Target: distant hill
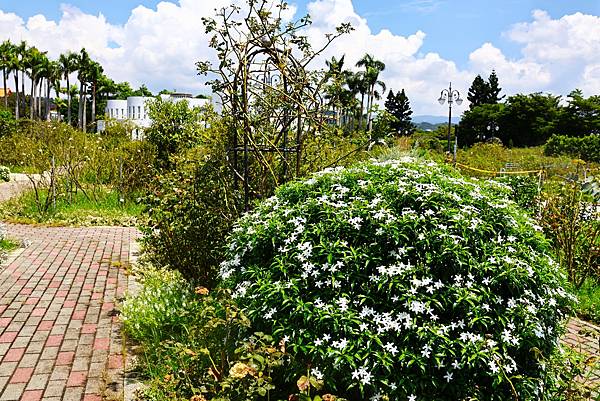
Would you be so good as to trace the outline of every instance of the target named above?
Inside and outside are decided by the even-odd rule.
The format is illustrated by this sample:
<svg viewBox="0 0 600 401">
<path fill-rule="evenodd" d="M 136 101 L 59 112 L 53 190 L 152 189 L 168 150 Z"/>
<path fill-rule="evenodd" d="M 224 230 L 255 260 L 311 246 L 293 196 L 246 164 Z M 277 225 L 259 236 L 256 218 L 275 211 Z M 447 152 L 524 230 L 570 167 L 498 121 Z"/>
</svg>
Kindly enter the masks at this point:
<svg viewBox="0 0 600 401">
<path fill-rule="evenodd" d="M 447 124 L 448 120 L 447 116 L 420 115 L 416 115 L 411 117 L 414 124 L 427 123 L 435 125 L 443 124 Z M 457 124 L 460 120 L 460 116 L 455 116 L 457 117 L 452 117 L 452 123 Z"/>
<path fill-rule="evenodd" d="M 432 124 L 428 122 L 424 122 L 414 123 L 414 120 L 413 122 L 418 130 L 421 131 L 433 131 L 435 130 L 441 125 L 447 126 L 447 123 Z"/>
</svg>

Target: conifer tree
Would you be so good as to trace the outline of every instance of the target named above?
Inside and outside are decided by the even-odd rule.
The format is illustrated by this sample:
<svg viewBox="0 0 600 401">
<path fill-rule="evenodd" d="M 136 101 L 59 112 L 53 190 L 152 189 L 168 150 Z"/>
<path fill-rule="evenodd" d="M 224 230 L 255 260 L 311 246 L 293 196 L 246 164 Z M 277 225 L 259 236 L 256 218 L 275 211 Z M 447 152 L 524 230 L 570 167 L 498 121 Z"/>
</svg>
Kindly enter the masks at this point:
<svg viewBox="0 0 600 401">
<path fill-rule="evenodd" d="M 405 93 L 404 89 L 394 94 L 392 90 L 389 91 L 385 105 L 386 111 L 395 117 L 396 121 L 391 123 L 391 127 L 397 132 L 403 135 L 407 135 L 413 132 L 415 128 L 411 118 L 412 112 L 409 100 Z"/>
<path fill-rule="evenodd" d="M 495 70 L 492 71 L 488 79 L 487 85 L 488 89 L 488 98 L 486 103 L 491 104 L 496 104 L 505 97 L 504 96 L 500 97 L 498 96 L 502 89 L 499 86 L 499 82 Z"/>
<path fill-rule="evenodd" d="M 479 75 L 477 75 L 474 80 L 468 92 L 467 98 L 470 103 L 470 111 L 475 107 L 488 103 L 489 95 L 489 86 L 487 82 Z"/>
</svg>

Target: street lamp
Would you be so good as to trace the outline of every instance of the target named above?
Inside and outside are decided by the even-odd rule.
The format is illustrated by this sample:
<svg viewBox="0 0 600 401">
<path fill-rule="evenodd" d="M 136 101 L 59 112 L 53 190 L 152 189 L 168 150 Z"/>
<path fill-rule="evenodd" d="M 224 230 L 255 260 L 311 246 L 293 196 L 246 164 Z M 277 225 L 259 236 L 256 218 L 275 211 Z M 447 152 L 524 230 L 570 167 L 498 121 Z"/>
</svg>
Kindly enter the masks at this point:
<svg viewBox="0 0 600 401">
<path fill-rule="evenodd" d="M 448 138 L 448 152 L 452 153 L 451 144 L 451 125 L 452 105 L 455 101 L 459 105 L 461 105 L 463 100 L 460 96 L 459 91 L 453 90 L 450 82 L 449 88 L 442 90 L 438 101 L 442 106 L 446 101 L 449 107 Z"/>
<path fill-rule="evenodd" d="M 491 133 L 491 139 L 493 139 L 494 138 L 496 133 L 499 131 L 499 127 L 497 123 L 495 121 L 491 121 L 486 127 L 487 131 Z"/>
</svg>

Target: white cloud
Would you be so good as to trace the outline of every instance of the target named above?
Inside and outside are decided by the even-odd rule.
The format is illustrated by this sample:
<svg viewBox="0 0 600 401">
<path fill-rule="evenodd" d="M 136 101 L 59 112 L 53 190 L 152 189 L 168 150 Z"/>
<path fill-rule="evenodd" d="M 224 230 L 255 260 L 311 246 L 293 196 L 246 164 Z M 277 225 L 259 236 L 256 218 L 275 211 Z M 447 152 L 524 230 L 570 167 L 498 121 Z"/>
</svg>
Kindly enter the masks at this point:
<svg viewBox="0 0 600 401">
<path fill-rule="evenodd" d="M 346 66 L 351 67 L 366 51 L 384 62 L 387 68 L 380 76 L 389 88 L 406 90 L 416 114 L 445 114 L 447 110 L 436 102 L 439 92 L 451 82 L 465 95 L 475 74 L 488 75 L 492 68 L 496 70 L 505 93 L 548 91 L 565 94 L 579 86 L 588 94 L 598 93 L 600 89 L 600 64 L 596 61 L 600 50 L 600 17 L 576 13 L 553 20 L 545 11 L 533 11 L 531 21 L 516 24 L 503 34 L 521 47 L 521 56 L 511 59 L 492 43 L 484 43 L 468 56 L 468 67 L 461 69 L 452 60 L 448 60 L 433 52 L 422 54 L 423 45 L 427 39 L 426 33 L 419 30 L 406 36 L 392 34 L 390 30 L 372 31 L 366 19 L 356 13 L 351 0 L 315 0 L 307 5 L 314 24 L 306 31 L 314 47 L 323 42 L 324 34 L 332 32 L 341 22 L 349 22 L 356 28 L 351 34 L 337 40 L 318 62 L 323 65 L 325 58 L 346 54 Z M 134 8 L 124 25 L 112 25 L 102 14 L 91 15 L 64 4 L 60 20 L 54 22 L 39 14 L 25 21 L 17 15 L 0 11 L 0 38 L 9 38 L 16 42 L 24 40 L 56 57 L 67 50 L 77 51 L 83 46 L 104 66 L 107 74 L 117 81 L 128 80 L 135 86 L 145 83 L 153 90 L 165 88 L 194 92 L 207 91 L 203 80 L 196 75 L 195 62 L 202 59 L 214 60 L 214 53 L 208 46 L 208 38 L 200 21 L 201 16 L 213 16 L 215 8 L 229 5 L 229 0 L 200 1 L 196 0 L 181 0 L 177 3 L 161 2 L 153 9 L 142 6 Z M 439 1 L 415 0 L 411 4 L 416 7 L 434 7 Z M 284 16 L 289 20 L 297 10 L 293 6 Z M 465 110 L 466 103 L 455 111 Z"/>
</svg>

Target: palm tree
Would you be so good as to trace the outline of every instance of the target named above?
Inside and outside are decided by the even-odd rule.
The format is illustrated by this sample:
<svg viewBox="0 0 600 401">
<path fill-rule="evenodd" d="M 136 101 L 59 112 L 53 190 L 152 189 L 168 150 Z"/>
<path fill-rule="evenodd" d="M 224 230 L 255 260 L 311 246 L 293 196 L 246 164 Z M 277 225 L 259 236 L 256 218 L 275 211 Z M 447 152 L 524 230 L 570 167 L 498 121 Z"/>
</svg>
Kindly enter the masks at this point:
<svg viewBox="0 0 600 401">
<path fill-rule="evenodd" d="M 85 48 L 82 48 L 77 58 L 77 65 L 78 79 L 80 83 L 79 97 L 78 112 L 78 127 L 85 132 L 86 130 L 86 102 L 87 90 L 86 86 L 91 60 Z"/>
<path fill-rule="evenodd" d="M 91 123 L 94 124 L 96 117 L 96 96 L 98 87 L 98 83 L 101 78 L 103 74 L 103 69 L 101 65 L 97 62 L 91 61 L 89 66 L 88 75 L 88 79 L 91 85 L 92 91 L 92 102 L 91 119 L 92 119 Z"/>
<path fill-rule="evenodd" d="M 368 88 L 367 107 L 368 114 L 367 116 L 368 130 L 371 131 L 372 127 L 372 123 L 371 118 L 373 102 L 376 97 L 375 90 L 375 86 L 378 85 L 385 91 L 385 84 L 381 81 L 378 80 L 380 72 L 382 72 L 385 68 L 385 64 L 367 53 L 357 62 L 356 67 L 365 67 L 364 78 Z"/>
<path fill-rule="evenodd" d="M 346 78 L 346 83 L 350 91 L 355 98 L 360 92 L 361 98 L 360 104 L 360 108 L 358 111 L 358 129 L 361 129 L 362 125 L 362 121 L 364 113 L 364 97 L 368 89 L 366 83 L 363 72 L 359 72 L 355 73 L 349 72 Z"/>
<path fill-rule="evenodd" d="M 46 76 L 47 84 L 45 118 L 48 122 L 50 119 L 50 97 L 51 89 L 54 88 L 55 89 L 56 97 L 58 100 L 60 91 L 60 80 L 62 76 L 62 70 L 60 65 L 58 61 L 50 61 L 48 67 Z"/>
<path fill-rule="evenodd" d="M 26 108 L 27 102 L 25 92 L 25 79 L 26 67 L 25 63 L 28 56 L 29 49 L 26 41 L 21 41 L 16 48 L 18 58 L 17 63 L 18 69 L 15 73 L 21 72 L 21 92 L 22 109 L 24 113 Z M 15 82 L 18 83 L 18 77 L 15 77 Z M 17 84 L 16 92 L 18 93 L 19 89 Z"/>
<path fill-rule="evenodd" d="M 67 118 L 68 124 L 71 124 L 71 96 L 69 75 L 76 70 L 77 54 L 72 52 L 68 52 L 65 54 L 60 54 L 58 61 L 63 75 L 66 80 L 67 94 Z"/>
<path fill-rule="evenodd" d="M 28 74 L 31 80 L 30 103 L 30 119 L 33 120 L 37 110 L 36 103 L 36 89 L 38 89 L 39 77 L 44 68 L 45 59 L 45 54 L 39 51 L 36 47 L 28 48 L 24 61 L 24 70 L 29 70 Z"/>
<path fill-rule="evenodd" d="M 7 82 L 7 77 L 9 73 L 11 66 L 14 49 L 13 45 L 8 39 L 0 44 L 0 66 L 2 69 L 3 84 L 4 94 L 4 104 L 7 109 L 8 107 Z"/>
</svg>

